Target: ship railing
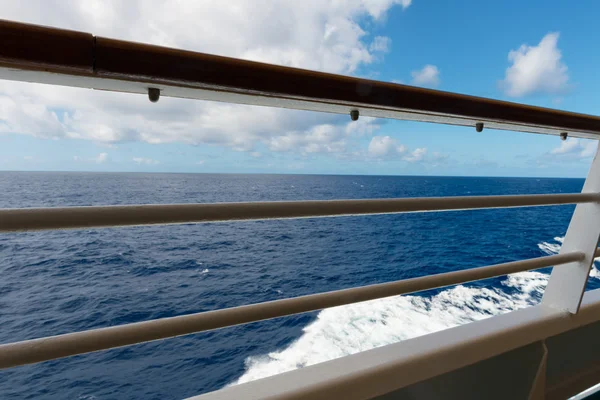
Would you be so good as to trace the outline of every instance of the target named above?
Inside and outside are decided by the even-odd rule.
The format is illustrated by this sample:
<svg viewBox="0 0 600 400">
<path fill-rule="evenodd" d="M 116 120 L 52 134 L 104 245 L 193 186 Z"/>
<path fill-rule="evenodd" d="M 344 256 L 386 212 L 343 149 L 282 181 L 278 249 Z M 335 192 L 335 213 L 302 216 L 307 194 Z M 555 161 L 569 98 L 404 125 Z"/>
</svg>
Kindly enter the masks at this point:
<svg viewBox="0 0 600 400">
<path fill-rule="evenodd" d="M 600 326 L 600 291 L 584 292 L 600 238 L 600 160 L 596 155 L 581 193 L 491 196 L 199 204 L 102 206 L 10 209 L 0 209 L 0 233 L 25 232 L 55 229 L 81 229 L 162 224 L 175 224 L 294 218 L 309 218 L 577 204 L 559 254 L 415 278 L 212 311 L 22 341 L 0 345 L 0 369 L 270 319 L 381 298 L 417 292 L 546 267 L 554 267 L 541 304 L 494 317 L 277 376 L 207 394 L 205 399 L 257 398 L 332 398 L 365 399 L 413 390 L 425 381 L 430 389 L 439 381 L 451 376 L 456 381 L 475 376 L 468 368 L 502 364 L 503 374 L 510 374 L 515 363 L 505 358 L 516 351 L 532 360 L 517 365 L 531 367 L 526 382 L 512 381 L 513 387 L 525 390 L 529 398 L 562 398 L 597 383 L 600 357 L 584 358 L 594 352 L 574 351 L 583 370 L 565 366 L 566 348 L 577 349 L 572 335 L 585 336 Z M 146 94 L 154 102 L 165 96 L 347 114 L 354 120 L 366 116 L 470 126 L 481 132 L 484 128 L 597 139 L 600 134 L 600 118 L 592 116 L 381 82 L 271 65 L 104 38 L 82 33 L 0 20 L 0 79 Z M 463 386 L 474 390 L 490 380 L 483 379 L 447 389 L 449 393 L 458 394 Z"/>
<path fill-rule="evenodd" d="M 386 297 L 417 292 L 530 270 L 584 261 L 587 255 L 581 251 L 572 252 L 470 269 L 286 299 L 244 306 L 87 331 L 0 345 L 0 368 L 5 368 L 150 341 L 211 330 Z M 0 232 L 19 232 L 51 229 L 108 227 L 115 226 L 208 222 L 249 220 L 367 215 L 412 212 L 477 209 L 506 207 L 541 206 L 600 202 L 600 194 L 567 194 L 420 198 L 320 201 L 159 205 L 139 205 L 88 207 L 0 209 Z"/>
</svg>

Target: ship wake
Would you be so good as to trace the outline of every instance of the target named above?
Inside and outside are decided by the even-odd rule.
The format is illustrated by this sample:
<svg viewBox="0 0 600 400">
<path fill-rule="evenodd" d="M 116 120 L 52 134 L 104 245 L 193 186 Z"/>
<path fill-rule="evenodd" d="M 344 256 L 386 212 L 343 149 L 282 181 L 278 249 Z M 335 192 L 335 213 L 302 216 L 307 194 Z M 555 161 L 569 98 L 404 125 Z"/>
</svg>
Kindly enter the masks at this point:
<svg viewBox="0 0 600 400">
<path fill-rule="evenodd" d="M 234 384 L 247 382 L 285 372 L 415 337 L 537 304 L 540 300 L 549 277 L 546 273 L 530 271 L 509 275 L 503 279 L 499 287 L 482 288 L 459 285 L 430 296 L 413 295 L 397 296 L 327 309 L 320 312 L 315 321 L 305 327 L 300 338 L 285 348 L 260 356 L 253 356 L 246 359 L 246 371 Z M 553 241 L 537 244 L 541 251 L 549 255 L 558 253 L 563 238 L 557 236 Z M 593 267 L 591 276 L 596 278 L 600 277 L 598 270 Z"/>
</svg>

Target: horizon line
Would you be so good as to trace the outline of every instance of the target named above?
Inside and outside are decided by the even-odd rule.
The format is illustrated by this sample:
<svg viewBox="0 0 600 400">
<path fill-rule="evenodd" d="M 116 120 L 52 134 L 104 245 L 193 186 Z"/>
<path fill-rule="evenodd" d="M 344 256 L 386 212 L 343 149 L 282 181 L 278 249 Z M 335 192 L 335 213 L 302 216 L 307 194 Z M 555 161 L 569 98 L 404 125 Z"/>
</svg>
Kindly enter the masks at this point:
<svg viewBox="0 0 600 400">
<path fill-rule="evenodd" d="M 273 173 L 257 172 L 187 172 L 183 171 L 179 172 L 155 171 L 100 171 L 80 170 L 76 171 L 72 170 L 0 170 L 0 173 L 81 173 L 114 174 L 192 174 L 215 175 L 278 175 L 301 176 L 349 176 L 372 177 L 412 177 L 445 178 L 512 178 L 535 179 L 586 179 L 586 177 L 555 177 L 533 176 L 517 176 L 495 175 L 417 175 L 407 174 L 403 175 L 385 174 L 371 174 L 317 173 L 277 172 Z"/>
</svg>

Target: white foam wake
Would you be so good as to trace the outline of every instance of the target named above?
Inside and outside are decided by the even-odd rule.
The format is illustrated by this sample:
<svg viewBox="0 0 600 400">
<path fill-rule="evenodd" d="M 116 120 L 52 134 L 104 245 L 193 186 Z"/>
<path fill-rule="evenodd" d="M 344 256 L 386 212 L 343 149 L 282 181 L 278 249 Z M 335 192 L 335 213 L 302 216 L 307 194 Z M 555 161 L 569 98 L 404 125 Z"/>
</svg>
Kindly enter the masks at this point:
<svg viewBox="0 0 600 400">
<path fill-rule="evenodd" d="M 538 248 L 544 252 L 549 255 L 558 254 L 561 246 L 564 240 L 564 237 L 554 237 L 554 243 L 550 242 L 543 242 L 538 244 Z M 600 261 L 600 257 L 597 257 L 592 267 L 589 276 L 593 278 L 600 279 L 600 272 L 597 267 L 597 262 Z"/>
<path fill-rule="evenodd" d="M 564 240 L 564 237 L 555 237 L 553 242 L 542 242 L 538 244 L 538 248 L 548 255 L 558 254 L 559 251 Z"/>
<path fill-rule="evenodd" d="M 548 280 L 548 275 L 531 271 L 510 275 L 502 282 L 503 288 L 484 288 L 468 287 L 460 285 L 443 291 L 433 296 L 398 296 L 327 309 L 320 312 L 316 320 L 304 328 L 302 336 L 284 349 L 259 356 L 253 356 L 246 359 L 246 372 L 234 384 L 242 383 L 296 369 L 389 344 L 518 309 L 538 303 Z M 556 237 L 553 242 L 542 242 L 537 246 L 547 254 L 558 254 L 563 237 Z M 600 277 L 598 270 L 594 269 L 591 276 Z"/>
<path fill-rule="evenodd" d="M 246 371 L 234 384 L 250 381 L 322 362 L 422 335 L 513 310 L 537 303 L 547 282 L 547 275 L 535 272 L 526 272 L 509 276 L 502 284 L 518 291 L 518 295 L 510 295 L 502 290 L 491 288 L 471 288 L 463 286 L 457 286 L 430 297 L 418 296 L 399 296 L 327 309 L 320 312 L 316 320 L 305 328 L 301 337 L 285 349 L 260 356 L 249 357 L 246 361 Z"/>
</svg>

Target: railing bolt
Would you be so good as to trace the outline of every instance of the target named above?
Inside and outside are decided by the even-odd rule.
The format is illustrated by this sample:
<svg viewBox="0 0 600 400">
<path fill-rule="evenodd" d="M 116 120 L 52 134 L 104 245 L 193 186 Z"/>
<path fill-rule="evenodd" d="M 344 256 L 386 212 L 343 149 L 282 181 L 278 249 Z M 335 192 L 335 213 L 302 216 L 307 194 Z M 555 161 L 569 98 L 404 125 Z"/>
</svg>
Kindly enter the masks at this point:
<svg viewBox="0 0 600 400">
<path fill-rule="evenodd" d="M 357 110 L 351 110 L 350 112 L 351 120 L 353 121 L 357 121 L 359 118 L 359 111 Z"/>
<path fill-rule="evenodd" d="M 158 101 L 160 97 L 160 89 L 156 88 L 148 88 L 148 97 L 150 101 L 154 103 L 158 102 Z"/>
<path fill-rule="evenodd" d="M 560 135 L 561 140 L 565 141 L 568 137 L 568 133 L 566 132 L 561 132 Z"/>
<path fill-rule="evenodd" d="M 477 132 L 482 132 L 484 127 L 484 124 L 481 122 L 477 122 L 479 123 L 476 123 L 475 127 Z"/>
</svg>

